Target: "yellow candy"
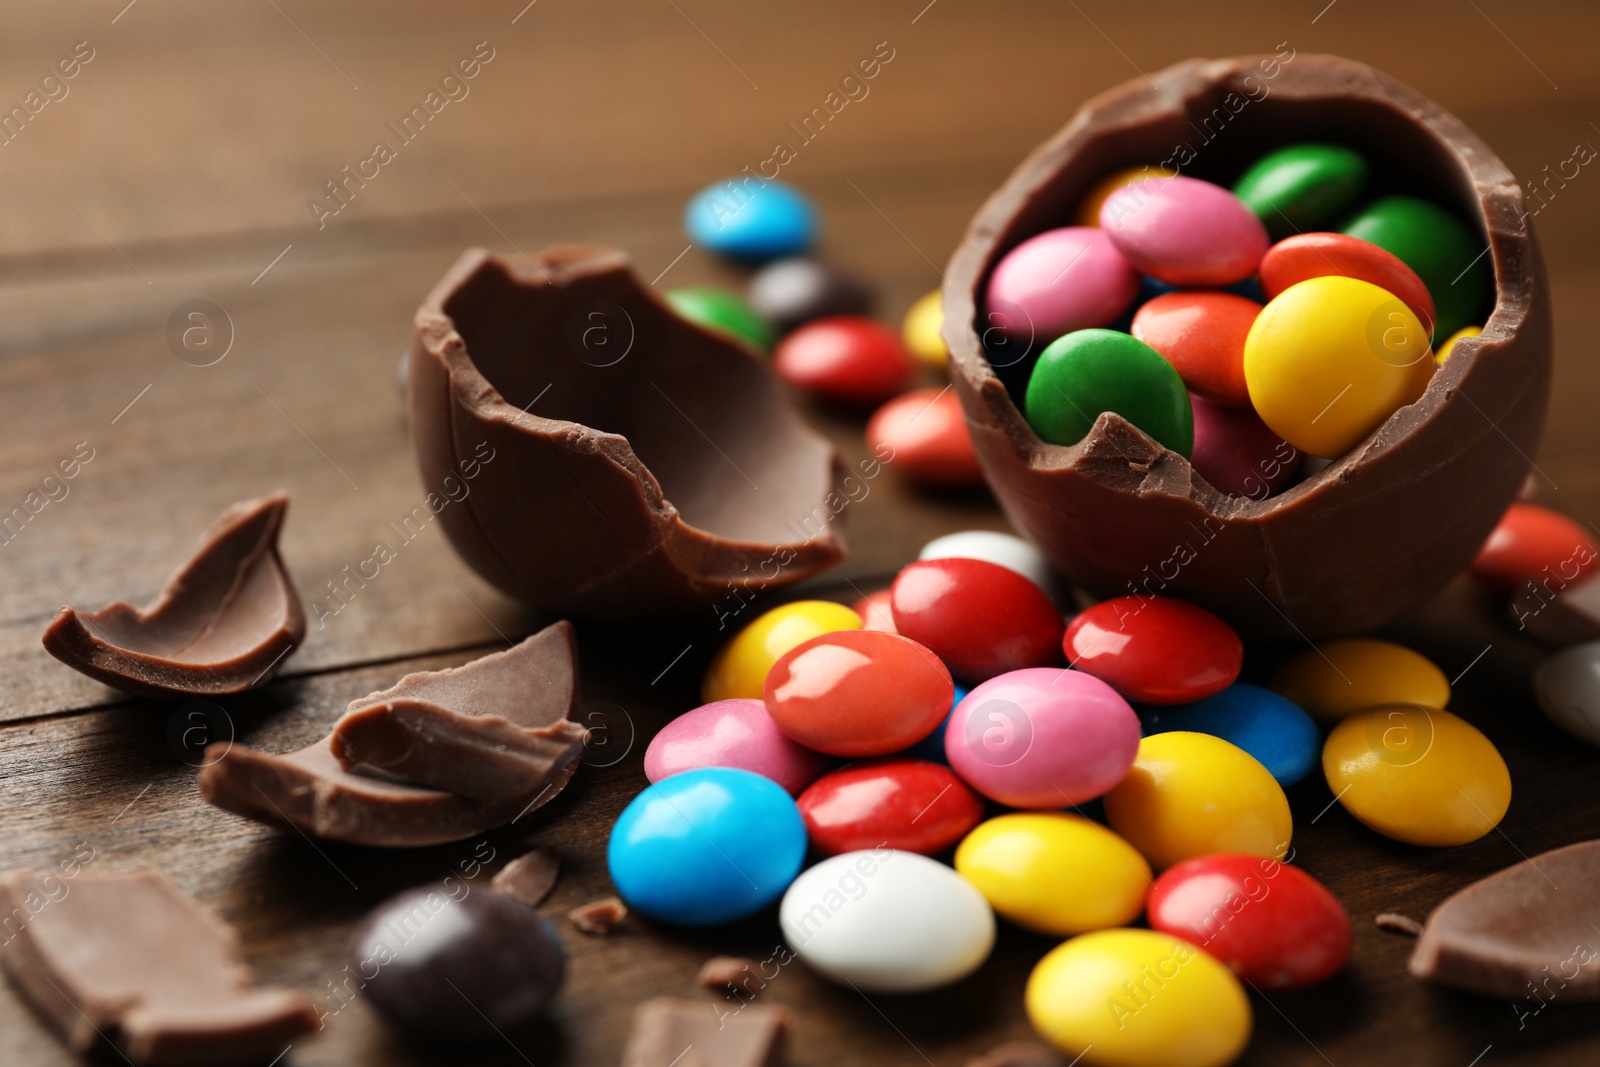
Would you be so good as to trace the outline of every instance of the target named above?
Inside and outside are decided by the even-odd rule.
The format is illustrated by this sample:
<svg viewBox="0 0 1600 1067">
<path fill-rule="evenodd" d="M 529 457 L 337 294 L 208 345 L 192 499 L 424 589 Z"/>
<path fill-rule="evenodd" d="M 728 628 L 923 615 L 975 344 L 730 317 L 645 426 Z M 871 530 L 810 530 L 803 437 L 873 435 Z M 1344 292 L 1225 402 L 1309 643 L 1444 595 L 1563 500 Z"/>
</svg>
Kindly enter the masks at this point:
<svg viewBox="0 0 1600 1067">
<path fill-rule="evenodd" d="M 1073 223 L 1079 226 L 1098 227 L 1101 208 L 1110 195 L 1118 189 L 1135 181 L 1153 178 L 1177 176 L 1177 171 L 1165 167 L 1150 165 L 1144 165 L 1126 168 L 1115 172 L 1095 184 L 1083 197 Z"/>
<path fill-rule="evenodd" d="M 1469 325 L 1461 328 L 1451 335 L 1437 351 L 1435 355 L 1435 361 L 1437 365 L 1443 365 L 1449 357 L 1455 345 L 1462 339 L 1480 336 L 1482 332 L 1481 327 Z"/>
<path fill-rule="evenodd" d="M 1103 798 L 1108 823 L 1159 870 L 1196 856 L 1219 852 L 1243 853 L 1281 859 L 1288 852 L 1293 823 L 1285 792 L 1264 766 L 1243 750 L 1215 736 L 1187 731 L 1176 731 L 1145 737 L 1140 743 L 1134 764 L 1123 781 Z"/>
<path fill-rule="evenodd" d="M 1296 657 L 1278 671 L 1271 688 L 1316 717 L 1328 723 L 1384 704 L 1416 704 L 1443 709 L 1450 700 L 1450 684 L 1441 670 L 1425 657 L 1398 644 L 1374 639 L 1356 638 L 1331 641 Z"/>
<path fill-rule="evenodd" d="M 1249 1041 L 1252 1024 L 1250 1003 L 1238 979 L 1226 966 L 1189 942 L 1150 930 L 1126 929 L 1091 932 L 1068 941 L 1047 954 L 1031 973 L 1025 992 L 1026 1013 L 1036 1030 L 1067 1057 L 1082 1056 L 1082 1064 L 1115 1067 L 1219 1067 L 1236 1059 Z"/>
<path fill-rule="evenodd" d="M 1244 348 L 1244 376 L 1252 404 L 1264 422 L 1285 441 L 1312 456 L 1333 459 L 1344 454 L 1401 407 L 1420 398 L 1434 370 L 1428 332 L 1404 303 L 1379 286 L 1342 275 L 1312 278 L 1289 287 L 1266 305 L 1249 331 Z"/>
<path fill-rule="evenodd" d="M 944 367 L 948 359 L 948 351 L 941 334 L 943 318 L 941 294 L 939 290 L 934 290 L 921 298 L 911 307 L 903 321 L 902 331 L 904 340 L 911 354 L 919 361 L 935 367 Z"/>
<path fill-rule="evenodd" d="M 823 633 L 864 628 L 863 619 L 851 609 L 833 602 L 810 600 L 785 604 L 759 616 L 720 649 L 708 669 L 702 684 L 702 698 L 706 702 L 735 698 L 762 698 L 766 677 L 775 662 L 793 648 Z"/>
<path fill-rule="evenodd" d="M 1372 709 L 1345 719 L 1328 735 L 1321 758 L 1328 784 L 1344 807 L 1359 821 L 1383 835 L 1412 844 L 1437 847 L 1464 844 L 1484 836 L 1498 824 L 1510 804 L 1511 783 L 1507 766 L 1492 742 L 1475 727 L 1447 711 L 1419 705 L 1397 705 Z"/>
<path fill-rule="evenodd" d="M 957 871 L 978 888 L 997 913 L 1018 924 L 1043 933 L 1069 935 L 1128 924 L 1139 916 L 1152 880 L 1149 864 L 1132 846 L 1111 831 L 1087 819 L 1063 813 L 1015 813 L 992 818 L 971 831 L 956 851 L 954 862 Z"/>
</svg>

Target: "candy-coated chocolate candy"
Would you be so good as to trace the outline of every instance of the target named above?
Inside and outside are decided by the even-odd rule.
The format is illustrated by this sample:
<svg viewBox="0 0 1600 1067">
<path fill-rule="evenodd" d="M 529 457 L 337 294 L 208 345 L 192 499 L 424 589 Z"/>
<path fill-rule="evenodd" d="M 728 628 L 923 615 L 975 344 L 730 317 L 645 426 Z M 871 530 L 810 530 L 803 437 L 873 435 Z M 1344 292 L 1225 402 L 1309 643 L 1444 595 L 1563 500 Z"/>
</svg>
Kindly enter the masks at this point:
<svg viewBox="0 0 1600 1067">
<path fill-rule="evenodd" d="M 968 681 L 981 681 L 1009 671 L 1058 664 L 1063 617 L 1038 585 L 1008 568 L 982 560 L 959 558 L 916 561 L 903 569 L 893 583 L 891 603 L 897 631 L 938 654 L 954 675 Z"/>
<path fill-rule="evenodd" d="M 1029 343 L 1034 350 L 1067 333 L 1085 328 L 1105 326 L 1118 318 L 1132 302 L 1139 289 L 1139 276 L 1100 230 L 1083 227 L 1067 227 L 1042 233 L 1013 248 L 996 267 L 986 289 L 987 328 L 995 329 L 1014 342 Z"/>
<path fill-rule="evenodd" d="M 1437 347 L 1435 357 L 1436 364 L 1443 365 L 1450 356 L 1458 343 L 1466 339 L 1480 336 L 1482 332 L 1481 326 L 1469 325 L 1461 328 L 1449 336 L 1446 341 Z"/>
<path fill-rule="evenodd" d="M 744 342 L 763 352 L 769 352 L 777 337 L 774 327 L 739 296 L 729 291 L 712 288 L 681 288 L 666 293 L 666 300 L 681 317 Z"/>
<path fill-rule="evenodd" d="M 980 893 L 950 867 L 915 853 L 882 848 L 832 856 L 803 873 L 785 895 L 778 914 L 785 941 L 808 966 L 830 980 L 867 992 L 908 993 L 929 990 L 960 980 L 981 966 L 994 946 L 994 914 Z"/>
<path fill-rule="evenodd" d="M 1350 638 L 1327 642 L 1292 659 L 1281 667 L 1273 679 L 1271 688 L 1318 719 L 1330 723 L 1377 706 L 1391 704 L 1420 704 L 1441 709 L 1450 701 L 1450 682 L 1439 668 L 1417 652 L 1391 642 L 1365 638 Z"/>
<path fill-rule="evenodd" d="M 815 319 L 838 315 L 860 315 L 869 312 L 872 302 L 872 291 L 857 278 L 827 264 L 815 260 L 797 257 L 774 262 L 761 269 L 750 281 L 746 294 L 750 306 L 781 332 L 786 332 Z"/>
<path fill-rule="evenodd" d="M 1259 216 L 1275 237 L 1323 228 L 1344 214 L 1355 202 L 1366 186 L 1368 171 L 1366 160 L 1357 152 L 1339 145 L 1308 143 L 1283 147 L 1258 160 L 1235 184 L 1232 191 Z"/>
<path fill-rule="evenodd" d="M 1066 936 L 1132 923 L 1140 914 L 1151 879 L 1150 866 L 1135 849 L 1111 830 L 1080 816 L 1061 813 L 1013 813 L 999 816 L 979 825 L 962 842 L 955 855 L 955 869 L 976 886 L 999 915 L 1037 932 Z"/>
<path fill-rule="evenodd" d="M 1348 916 L 1339 901 L 1314 877 L 1274 859 L 1242 854 L 1217 854 L 1183 861 L 1160 875 L 1149 894 L 1148 913 L 1151 929 L 1188 940 L 1225 964 L 1242 979 L 1264 989 L 1300 988 L 1322 982 L 1341 970 L 1349 955 L 1352 937 Z"/>
<path fill-rule="evenodd" d="M 1264 293 L 1268 299 L 1274 298 L 1296 284 L 1314 277 L 1344 276 L 1369 282 L 1399 298 L 1428 329 L 1436 317 L 1433 298 L 1420 278 L 1405 262 L 1378 245 L 1341 233 L 1312 232 L 1289 237 L 1271 246 L 1260 264 L 1260 278 Z"/>
<path fill-rule="evenodd" d="M 1244 369 L 1252 404 L 1267 425 L 1299 450 L 1324 458 L 1337 459 L 1384 422 L 1399 408 L 1420 399 L 1434 370 L 1428 334 L 1414 313 L 1399 298 L 1373 284 L 1353 278 L 1329 275 L 1300 282 L 1269 301 L 1252 327 L 1245 345 Z"/>
<path fill-rule="evenodd" d="M 1134 268 L 1161 281 L 1180 286 L 1218 287 L 1236 283 L 1254 274 L 1269 245 L 1268 233 L 1258 217 L 1235 195 L 1223 187 L 1198 179 L 1181 176 L 1141 180 L 1114 190 L 1101 209 L 1101 226 L 1114 246 Z"/>
<path fill-rule="evenodd" d="M 1176 370 L 1154 349 L 1126 333 L 1103 329 L 1082 329 L 1058 338 L 1042 351 L 1030 377 L 1024 400 L 1028 423 L 1044 442 L 1069 446 L 1084 438 L 1102 412 L 1115 412 L 1167 448 L 1187 457 L 1193 446 L 1193 422 L 1188 393 Z"/>
<path fill-rule="evenodd" d="M 714 767 L 685 771 L 649 786 L 626 807 L 612 828 L 607 853 L 610 878 L 623 898 L 639 912 L 664 922 L 687 926 L 714 926 L 748 917 L 779 898 L 800 870 L 806 851 L 805 825 L 792 798 L 773 780 L 743 769 Z"/>
<path fill-rule="evenodd" d="M 929 486 L 945 488 L 963 488 L 982 485 L 983 477 L 958 397 L 946 387 L 914 390 L 890 400 L 880 407 L 868 422 L 866 436 L 868 447 L 895 469 L 913 480 Z"/>
<path fill-rule="evenodd" d="M 945 737 L 950 717 L 947 715 L 937 728 L 926 737 L 897 754 L 902 757 L 938 763 L 948 766 L 948 760 L 945 749 Z M 958 683 L 954 687 L 953 707 L 966 697 L 968 690 Z"/>
<path fill-rule="evenodd" d="M 815 242 L 818 226 L 816 209 L 808 197 L 790 185 L 743 176 L 729 179 L 706 187 L 691 200 L 685 212 L 684 225 L 689 239 L 701 247 L 735 259 L 762 262 L 803 253 Z"/>
<path fill-rule="evenodd" d="M 1054 574 L 1048 562 L 1036 546 L 1014 535 L 988 530 L 966 530 L 941 536 L 925 544 L 919 552 L 918 559 L 961 558 L 979 559 L 1005 567 L 1027 578 L 1048 593 L 1055 583 Z"/>
<path fill-rule="evenodd" d="M 1177 176 L 1177 171 L 1158 165 L 1139 165 L 1118 170 L 1096 182 L 1084 196 L 1074 217 L 1074 223 L 1079 226 L 1096 227 L 1100 226 L 1100 213 L 1106 199 L 1115 191 L 1134 182 L 1147 179 Z"/>
<path fill-rule="evenodd" d="M 930 366 L 944 367 L 948 360 L 948 350 L 942 336 L 943 315 L 941 294 L 939 290 L 935 290 L 920 297 L 907 313 L 902 324 L 902 334 L 907 348 L 916 359 Z"/>
<path fill-rule="evenodd" d="M 1472 725 L 1445 710 L 1419 705 L 1389 705 L 1351 715 L 1334 728 L 1323 747 L 1322 766 L 1329 786 L 1342 806 L 1366 826 L 1390 838 L 1417 845 L 1440 847 L 1469 843 L 1490 832 L 1502 819 L 1511 800 L 1511 781 L 1506 764 L 1492 742 Z"/>
<path fill-rule="evenodd" d="M 884 755 L 902 750 L 931 733 L 945 717 L 953 701 L 953 681 L 947 667 L 927 648 L 899 635 L 864 629 L 822 634 L 789 651 L 773 667 L 765 683 L 765 703 L 769 714 L 787 736 L 814 750 L 845 757 Z"/>
<path fill-rule="evenodd" d="M 1100 796 L 1124 778 L 1140 745 L 1138 719 L 1129 704 L 1104 682 L 1080 671 L 1032 667 L 1002 675 L 976 686 L 955 708 L 945 729 L 945 749 L 950 766 L 976 791 L 1003 804 L 1023 809 L 1054 809 L 1080 804 Z"/>
<path fill-rule="evenodd" d="M 1600 641 L 1575 645 L 1547 658 L 1535 671 L 1533 681 L 1535 693 L 1542 710 L 1551 721 L 1571 735 L 1592 745 L 1600 746 Z"/>
<path fill-rule="evenodd" d="M 1048 953 L 1033 970 L 1024 992 L 1027 1014 L 1035 1029 L 1067 1058 L 1110 1067 L 1223 1067 L 1236 1059 L 1249 1042 L 1252 1026 L 1251 1007 L 1241 983 L 1226 966 L 1185 940 L 1149 929 L 1099 930 L 1073 938 Z"/>
<path fill-rule="evenodd" d="M 793 796 L 799 794 L 821 774 L 829 762 L 827 758 L 790 740 L 776 727 L 760 699 L 741 698 L 715 701 L 678 716 L 659 731 L 648 746 L 643 760 L 645 774 L 652 783 L 697 768 L 717 766 L 742 768 L 773 780 Z"/>
<path fill-rule="evenodd" d="M 898 632 L 894 625 L 891 602 L 891 590 L 883 589 L 867 595 L 857 601 L 853 608 L 863 621 L 863 629 L 894 633 Z"/>
<path fill-rule="evenodd" d="M 1485 253 L 1485 241 L 1455 216 L 1435 204 L 1410 196 L 1390 195 L 1369 204 L 1343 226 L 1343 232 L 1384 248 L 1405 262 L 1419 276 L 1433 297 L 1437 316 L 1433 336 L 1444 338 L 1468 323 L 1480 319 L 1493 291 L 1491 257 Z"/>
<path fill-rule="evenodd" d="M 714 657 L 702 683 L 702 699 L 707 703 L 734 698 L 762 698 L 767 674 L 780 657 L 798 645 L 822 633 L 863 628 L 863 618 L 847 607 L 830 601 L 807 600 L 781 605 L 760 615 L 725 644 Z"/>
<path fill-rule="evenodd" d="M 779 379 L 834 403 L 851 406 L 869 406 L 889 398 L 909 384 L 915 368 L 897 333 L 873 320 L 857 316 L 835 316 L 812 321 L 784 337 L 775 350 L 773 368 Z"/>
<path fill-rule="evenodd" d="M 882 847 L 927 855 L 937 854 L 955 845 L 982 820 L 983 802 L 946 765 L 919 760 L 895 757 L 852 764 L 824 775 L 803 792 L 797 800 L 813 848 L 823 856 Z"/>
<path fill-rule="evenodd" d="M 1317 763 L 1322 739 L 1314 721 L 1304 710 L 1269 689 L 1246 683 L 1235 683 L 1217 694 L 1189 704 L 1148 709 L 1140 716 L 1146 736 L 1178 730 L 1210 734 L 1239 747 L 1261 763 L 1281 785 L 1289 786 L 1303 779 Z"/>
<path fill-rule="evenodd" d="M 1470 566 L 1473 575 L 1493 588 L 1506 592 L 1519 591 L 1528 583 L 1546 588 L 1549 595 L 1583 579 L 1592 572 L 1600 558 L 1600 548 L 1583 525 L 1554 510 L 1527 502 L 1514 502 L 1508 509 L 1491 533 Z"/>
<path fill-rule="evenodd" d="M 1212 735 L 1178 730 L 1144 738 L 1126 778 L 1103 798 L 1109 824 L 1160 870 L 1190 858 L 1216 852 L 1235 852 L 1277 858 L 1287 854 L 1292 834 L 1291 812 L 1282 788 L 1262 764 L 1240 748 Z"/>
<path fill-rule="evenodd" d="M 1191 401 L 1194 418 L 1194 445 L 1190 461 L 1193 468 L 1215 488 L 1228 494 L 1262 501 L 1292 481 L 1300 462 L 1300 453 L 1276 434 L 1250 409 L 1222 407 L 1193 396 Z"/>
<path fill-rule="evenodd" d="M 1075 617 L 1065 630 L 1062 647 L 1071 666 L 1103 680 L 1129 701 L 1156 704 L 1188 703 L 1215 694 L 1234 683 L 1242 667 L 1243 645 L 1239 637 L 1225 622 L 1207 610 L 1174 597 L 1133 595 L 1111 599 L 1090 607 Z"/>
<path fill-rule="evenodd" d="M 1250 401 L 1243 370 L 1243 353 L 1246 339 L 1262 305 L 1231 293 L 1211 291 L 1176 291 L 1157 296 L 1139 307 L 1131 322 L 1131 334 L 1160 353 L 1177 371 L 1190 391 L 1203 398 L 1230 407 L 1249 407 Z"/>
</svg>

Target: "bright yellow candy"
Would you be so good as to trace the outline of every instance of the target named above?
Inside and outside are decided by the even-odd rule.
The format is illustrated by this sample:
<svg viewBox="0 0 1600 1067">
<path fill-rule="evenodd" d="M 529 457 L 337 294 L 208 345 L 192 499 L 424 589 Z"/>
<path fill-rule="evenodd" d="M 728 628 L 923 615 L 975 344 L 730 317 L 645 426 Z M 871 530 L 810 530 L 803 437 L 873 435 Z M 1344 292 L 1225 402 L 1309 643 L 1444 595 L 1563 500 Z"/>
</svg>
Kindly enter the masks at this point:
<svg viewBox="0 0 1600 1067">
<path fill-rule="evenodd" d="M 1438 365 L 1443 365 L 1449 357 L 1456 343 L 1465 338 L 1481 336 L 1482 331 L 1481 327 L 1470 325 L 1463 327 L 1452 334 L 1436 352 L 1434 361 Z"/>
<path fill-rule="evenodd" d="M 935 289 L 921 298 L 911 307 L 903 321 L 902 332 L 907 348 L 916 359 L 931 366 L 944 367 L 948 359 L 948 350 L 941 334 L 943 319 L 941 292 Z"/>
<path fill-rule="evenodd" d="M 1252 404 L 1266 425 L 1292 446 L 1313 456 L 1334 459 L 1343 455 L 1399 408 L 1420 398 L 1434 369 L 1428 332 L 1409 308 L 1389 292 L 1366 281 L 1337 275 L 1309 279 L 1289 287 L 1266 305 L 1250 329 L 1244 348 L 1244 376 Z"/>
<path fill-rule="evenodd" d="M 1506 813 L 1512 795 L 1508 767 L 1491 741 L 1475 727 L 1445 710 L 1418 705 L 1395 705 L 1373 709 L 1344 719 L 1326 739 L 1321 761 L 1329 786 L 1344 807 L 1362 823 L 1384 835 L 1411 844 L 1438 847 L 1470 843 L 1491 831 Z"/>
<path fill-rule="evenodd" d="M 1149 930 L 1123 929 L 1088 933 L 1067 941 L 1045 956 L 1030 975 L 1025 994 L 1026 1011 L 1035 1029 L 1067 1057 L 1081 1056 L 1082 1064 L 1110 1067 L 1219 1067 L 1236 1059 L 1249 1041 L 1252 1025 L 1251 1005 L 1238 979 L 1226 966 L 1199 948 L 1180 939 Z"/>
<path fill-rule="evenodd" d="M 1277 672 L 1271 688 L 1323 722 L 1335 722 L 1352 714 L 1387 704 L 1418 704 L 1443 709 L 1450 700 L 1450 685 L 1443 672 L 1428 659 L 1401 645 L 1375 639 L 1353 638 L 1328 642 L 1289 661 Z"/>
<path fill-rule="evenodd" d="M 1081 201 L 1074 220 L 1074 225 L 1099 228 L 1099 215 L 1104 202 L 1118 189 L 1135 181 L 1153 178 L 1177 176 L 1177 172 L 1169 168 L 1153 165 L 1141 165 L 1127 168 L 1117 171 L 1097 182 L 1085 195 Z"/>
<path fill-rule="evenodd" d="M 1280 785 L 1260 762 L 1238 747 L 1213 735 L 1175 730 L 1146 737 L 1140 743 L 1134 764 L 1123 781 L 1103 798 L 1108 823 L 1159 870 L 1196 856 L 1219 852 L 1243 853 L 1281 859 L 1287 853 L 1292 833 L 1292 819 L 1287 799 Z"/>
<path fill-rule="evenodd" d="M 706 703 L 731 698 L 762 698 L 765 680 L 772 666 L 787 652 L 810 639 L 824 633 L 863 628 L 863 619 L 851 609 L 833 602 L 810 600 L 785 604 L 759 616 L 720 649 L 708 669 L 702 684 L 702 698 Z"/>
<path fill-rule="evenodd" d="M 977 888 L 1000 915 L 1030 929 L 1049 934 L 1068 935 L 1129 924 L 1140 914 L 1152 879 L 1149 864 L 1132 846 L 1107 828 L 1082 817 L 1061 813 L 1014 813 L 991 818 L 971 831 L 955 852 L 954 868 Z"/>
</svg>

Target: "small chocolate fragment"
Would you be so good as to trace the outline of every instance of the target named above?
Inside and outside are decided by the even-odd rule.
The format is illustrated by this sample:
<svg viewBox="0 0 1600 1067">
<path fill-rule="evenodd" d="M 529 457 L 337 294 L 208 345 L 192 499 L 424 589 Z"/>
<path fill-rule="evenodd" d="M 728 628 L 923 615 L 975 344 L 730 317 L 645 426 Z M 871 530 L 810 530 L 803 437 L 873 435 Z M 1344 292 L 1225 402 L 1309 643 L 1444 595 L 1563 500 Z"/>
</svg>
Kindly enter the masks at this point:
<svg viewBox="0 0 1600 1067">
<path fill-rule="evenodd" d="M 715 956 L 705 961 L 697 973 L 696 983 L 707 990 L 726 992 L 729 988 L 742 990 L 747 988 L 747 984 L 753 977 L 759 981 L 760 962 L 748 958 L 727 956 Z"/>
<path fill-rule="evenodd" d="M 1390 912 L 1385 912 L 1377 915 L 1374 921 L 1379 928 L 1387 931 L 1414 937 L 1419 936 L 1423 930 L 1423 925 L 1414 919 L 1403 914 Z"/>
<path fill-rule="evenodd" d="M 968 1061 L 966 1067 L 1067 1067 L 1067 1061 L 1046 1046 L 1032 1042 L 1012 1042 L 997 1047 L 984 1055 Z"/>
<path fill-rule="evenodd" d="M 81 613 L 64 605 L 43 635 L 43 645 L 53 656 L 77 670 L 121 691 L 148 696 L 196 695 L 215 696 L 240 693 L 267 683 L 305 634 L 306 620 L 302 604 L 278 554 L 277 541 L 289 499 L 281 492 L 270 497 L 233 505 L 215 522 L 190 560 L 169 580 L 153 605 L 142 611 L 120 600 L 96 612 Z"/>
<path fill-rule="evenodd" d="M 1590 578 L 1552 594 L 1539 590 L 1531 581 L 1513 594 L 1509 607 L 1511 623 L 1545 645 L 1561 647 L 1600 639 L 1600 579 Z"/>
<path fill-rule="evenodd" d="M 0 874 L 0 902 L 12 940 L 0 954 L 0 966 L 14 986 L 77 1054 L 114 1050 L 136 1065 L 212 1065 L 266 1063 L 297 1036 L 318 1026 L 318 1016 L 309 997 L 283 987 L 257 987 L 240 954 L 237 932 L 184 895 L 165 875 L 153 870 L 118 875 L 80 872 L 69 881 L 52 872 L 20 870 Z"/>
<path fill-rule="evenodd" d="M 531 773 L 538 761 L 526 750 L 518 756 L 528 784 L 523 793 L 488 802 L 342 767 L 333 752 L 334 735 L 292 753 L 272 756 L 239 744 L 212 747 L 200 774 L 201 796 L 216 806 L 269 824 L 290 825 L 322 839 L 377 846 L 421 846 L 460 840 L 517 819 L 555 798 L 573 774 L 582 751 L 583 729 L 567 719 L 576 699 L 576 650 L 571 625 L 562 620 L 508 649 L 452 669 L 409 675 L 393 688 L 351 702 L 349 715 L 361 715 L 364 709 L 384 706 L 398 693 L 410 694 L 456 716 L 467 718 L 486 708 L 500 713 L 507 722 L 547 737 L 566 737 L 566 747 L 539 745 L 545 757 L 542 777 Z M 462 765 L 444 768 L 445 758 L 431 753 L 393 761 L 439 779 L 458 780 L 485 761 L 498 761 L 503 755 L 475 743 L 469 728 L 450 735 L 445 751 Z"/>
<path fill-rule="evenodd" d="M 837 315 L 864 315 L 870 312 L 873 301 L 872 289 L 855 277 L 826 263 L 801 257 L 776 261 L 762 269 L 750 280 L 746 295 L 751 306 L 784 333 L 815 319 Z"/>
<path fill-rule="evenodd" d="M 789 1013 L 783 1008 L 751 1005 L 723 1015 L 716 1006 L 672 997 L 658 997 L 643 1003 L 635 1010 L 631 1034 L 622 1059 L 622 1067 L 778 1067 L 784 1040 L 791 1024 Z"/>
<path fill-rule="evenodd" d="M 555 886 L 560 871 L 561 857 L 553 847 L 540 845 L 511 861 L 491 879 L 491 889 L 517 900 L 529 907 L 537 907 L 546 899 Z"/>
<path fill-rule="evenodd" d="M 612 896 L 582 905 L 569 911 L 568 916 L 573 926 L 583 933 L 592 936 L 609 936 L 625 919 L 629 910 L 619 897 Z"/>
<path fill-rule="evenodd" d="M 1600 932 L 1591 924 L 1596 918 L 1596 886 L 1600 884 L 1600 840 L 1590 840 L 1550 851 L 1513 865 L 1452 894 L 1429 914 L 1408 964 L 1412 975 L 1482 995 L 1515 999 L 1530 997 L 1574 1002 L 1600 1000 Z"/>
<path fill-rule="evenodd" d="M 349 971 L 362 981 L 362 992 L 393 1025 L 413 1035 L 432 1040 L 489 1041 L 525 1029 L 540 1019 L 563 982 L 566 952 L 553 926 L 536 912 L 499 893 L 470 893 L 457 899 L 439 888 L 421 888 L 400 894 L 376 908 L 357 931 L 350 954 Z"/>
</svg>

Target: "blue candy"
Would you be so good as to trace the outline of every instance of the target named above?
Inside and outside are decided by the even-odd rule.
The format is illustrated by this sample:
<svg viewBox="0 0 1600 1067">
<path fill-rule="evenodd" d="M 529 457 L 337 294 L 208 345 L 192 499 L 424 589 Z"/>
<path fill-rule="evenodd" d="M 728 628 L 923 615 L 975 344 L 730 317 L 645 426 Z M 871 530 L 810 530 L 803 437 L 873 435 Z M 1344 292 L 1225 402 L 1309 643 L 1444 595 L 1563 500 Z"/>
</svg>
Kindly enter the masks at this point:
<svg viewBox="0 0 1600 1067">
<path fill-rule="evenodd" d="M 927 737 L 896 754 L 900 757 L 919 759 L 948 766 L 948 760 L 945 749 L 944 736 L 950 717 L 948 713 L 936 729 Z M 952 710 L 970 691 L 959 684 L 955 684 Z"/>
<path fill-rule="evenodd" d="M 683 220 L 688 236 L 697 245 L 723 255 L 742 260 L 761 262 L 802 254 L 815 242 L 818 226 L 815 207 L 803 193 L 783 183 L 742 176 L 707 187 L 690 200 Z"/>
<path fill-rule="evenodd" d="M 1171 731 L 1194 731 L 1219 737 L 1244 750 L 1260 762 L 1285 787 L 1301 780 L 1318 762 L 1322 740 L 1313 719 L 1297 705 L 1270 690 L 1247 683 L 1236 683 L 1219 693 L 1194 703 L 1146 709 L 1140 714 L 1144 736 Z"/>
<path fill-rule="evenodd" d="M 615 822 L 607 849 L 611 879 L 623 898 L 641 914 L 682 926 L 715 926 L 747 917 L 778 899 L 797 876 L 806 853 L 807 838 L 802 817 L 789 793 L 769 779 L 741 769 L 714 767 L 687 771 L 653 784 L 632 801 Z"/>
</svg>

